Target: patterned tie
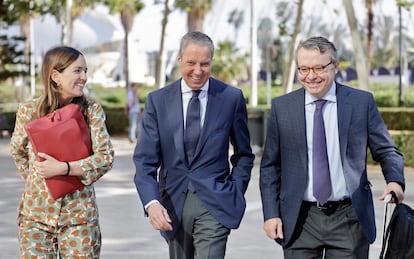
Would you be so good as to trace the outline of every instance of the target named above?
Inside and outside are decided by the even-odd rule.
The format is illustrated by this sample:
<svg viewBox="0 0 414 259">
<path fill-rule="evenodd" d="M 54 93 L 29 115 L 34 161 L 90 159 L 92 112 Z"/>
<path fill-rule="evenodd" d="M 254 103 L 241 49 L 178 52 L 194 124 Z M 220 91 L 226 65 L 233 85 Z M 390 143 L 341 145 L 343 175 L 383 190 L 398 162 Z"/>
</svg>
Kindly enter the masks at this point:
<svg viewBox="0 0 414 259">
<path fill-rule="evenodd" d="M 326 142 L 325 129 L 324 125 L 322 109 L 327 100 L 317 100 L 315 102 L 316 106 L 314 114 L 313 144 L 313 190 L 314 196 L 321 205 L 327 202 L 330 196 L 332 191 L 327 151 Z"/>
<path fill-rule="evenodd" d="M 192 161 L 200 134 L 200 102 L 198 96 L 201 90 L 192 90 L 192 96 L 189 102 L 187 110 L 186 121 L 186 128 L 184 134 L 184 142 L 187 158 L 188 164 Z"/>
</svg>

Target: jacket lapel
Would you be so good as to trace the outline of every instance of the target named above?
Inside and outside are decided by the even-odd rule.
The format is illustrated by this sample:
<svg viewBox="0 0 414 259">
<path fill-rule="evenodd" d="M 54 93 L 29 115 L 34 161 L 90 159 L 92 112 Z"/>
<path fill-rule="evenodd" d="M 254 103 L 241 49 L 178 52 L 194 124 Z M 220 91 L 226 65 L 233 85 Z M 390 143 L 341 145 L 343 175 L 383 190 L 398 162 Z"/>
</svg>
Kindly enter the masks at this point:
<svg viewBox="0 0 414 259">
<path fill-rule="evenodd" d="M 165 117 L 166 120 L 169 120 L 169 125 L 171 125 L 171 129 L 170 129 L 173 134 L 174 142 L 177 153 L 181 158 L 184 162 L 186 160 L 185 156 L 184 143 L 184 138 L 183 140 L 184 132 L 184 122 L 182 109 L 183 109 L 181 89 L 180 84 L 180 79 L 171 85 L 173 86 L 166 92 L 165 99 L 165 105 L 167 113 Z"/>
<path fill-rule="evenodd" d="M 294 96 L 293 94 L 291 100 L 288 104 L 286 114 L 299 114 L 296 116 L 291 116 L 292 124 L 293 136 L 299 136 L 296 138 L 292 138 L 292 141 L 296 141 L 294 146 L 298 147 L 300 157 L 302 166 L 307 170 L 308 159 L 307 156 L 307 150 L 306 127 L 305 104 L 305 92 L 303 88 L 302 88 L 296 92 Z"/>
<path fill-rule="evenodd" d="M 215 124 L 217 121 L 217 117 L 220 113 L 220 109 L 223 109 L 223 102 L 221 101 L 222 97 L 218 95 L 217 94 L 217 90 L 214 84 L 211 80 L 210 82 L 211 82 L 209 87 L 207 107 L 206 108 L 205 119 L 202 130 L 201 129 L 200 138 L 197 147 L 197 151 L 199 151 L 199 149 L 207 139 L 212 130 L 212 128 L 215 128 Z"/>
<path fill-rule="evenodd" d="M 340 149 L 341 157 L 344 158 L 345 156 L 345 151 L 347 150 L 348 136 L 349 128 L 351 120 L 352 110 L 353 106 L 351 102 L 352 98 L 345 98 L 349 93 L 346 88 L 341 85 L 337 83 L 337 87 L 336 91 L 337 99 L 338 122 L 338 129 Z"/>
</svg>

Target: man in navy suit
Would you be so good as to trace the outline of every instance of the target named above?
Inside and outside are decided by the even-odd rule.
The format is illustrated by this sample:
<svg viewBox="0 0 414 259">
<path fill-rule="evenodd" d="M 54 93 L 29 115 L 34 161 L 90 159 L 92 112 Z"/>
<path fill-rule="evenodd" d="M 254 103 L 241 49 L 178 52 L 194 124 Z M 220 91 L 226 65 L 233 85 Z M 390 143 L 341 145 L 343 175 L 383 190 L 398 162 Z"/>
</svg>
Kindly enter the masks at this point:
<svg viewBox="0 0 414 259">
<path fill-rule="evenodd" d="M 338 58 L 335 46 L 324 37 L 312 37 L 301 43 L 296 52 L 296 62 L 299 81 L 303 88 L 273 99 L 269 120 L 266 141 L 260 169 L 260 186 L 264 217 L 264 229 L 267 235 L 283 246 L 285 259 L 312 258 L 357 259 L 368 258 L 369 244 L 374 242 L 376 236 L 375 217 L 371 190 L 367 175 L 367 148 L 370 149 L 373 159 L 381 165 L 383 174 L 387 184 L 383 193 L 379 199 L 383 200 L 388 193 L 394 191 L 401 202 L 404 196 L 403 156 L 394 145 L 375 103 L 371 93 L 348 87 L 333 81 L 338 70 Z M 322 150 L 319 140 L 313 139 L 314 113 L 317 102 L 324 102 L 322 112 L 326 145 Z M 325 167 L 319 168 L 313 166 L 320 166 L 322 160 L 326 160 Z M 320 159 L 319 155 L 327 153 L 327 159 Z M 326 196 L 325 200 L 319 198 L 322 192 Z M 327 182 L 318 187 L 322 180 Z"/>
<path fill-rule="evenodd" d="M 200 32 L 188 32 L 181 40 L 178 58 L 178 63 L 182 78 L 175 82 L 148 95 L 142 121 L 142 127 L 133 158 L 136 167 L 135 182 L 140 197 L 151 224 L 156 230 L 160 230 L 162 235 L 168 241 L 170 258 L 184 259 L 195 258 L 224 258 L 227 240 L 230 230 L 238 227 L 244 213 L 246 204 L 244 195 L 249 182 L 254 159 L 251 149 L 247 121 L 246 103 L 241 91 L 211 77 L 211 70 L 214 48 L 212 40 L 206 35 Z M 196 115 L 200 116 L 198 140 L 195 147 L 189 148 L 185 145 L 184 136 L 191 132 L 186 123 L 188 113 L 195 114 L 187 109 L 192 99 L 193 92 L 198 92 L 199 111 Z M 229 159 L 229 146 L 231 142 L 233 150 Z M 194 150 L 188 155 L 189 149 Z M 195 131 L 192 125 L 191 131 Z"/>
</svg>

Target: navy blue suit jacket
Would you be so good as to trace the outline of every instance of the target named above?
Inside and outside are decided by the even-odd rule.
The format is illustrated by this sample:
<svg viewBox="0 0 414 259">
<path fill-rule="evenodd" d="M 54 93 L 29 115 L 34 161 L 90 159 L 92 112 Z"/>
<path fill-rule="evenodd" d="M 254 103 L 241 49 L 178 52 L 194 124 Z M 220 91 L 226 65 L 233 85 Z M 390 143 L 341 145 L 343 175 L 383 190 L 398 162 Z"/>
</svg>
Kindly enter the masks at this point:
<svg viewBox="0 0 414 259">
<path fill-rule="evenodd" d="M 238 228 L 245 210 L 245 200 L 244 195 L 249 182 L 254 159 L 250 145 L 250 139 L 247 124 L 247 117 L 246 104 L 241 90 L 227 85 L 220 81 L 210 77 L 205 120 L 200 135 L 193 161 L 188 164 L 185 157 L 183 135 L 184 137 L 183 108 L 180 80 L 149 94 L 146 101 L 142 122 L 142 127 L 133 158 L 136 168 L 136 172 L 134 180 L 143 205 L 154 199 L 159 200 L 166 209 L 172 219 L 173 231 L 160 232 L 167 239 L 172 239 L 181 222 L 182 212 L 189 181 L 193 184 L 199 197 L 212 216 L 228 228 Z M 229 142 L 233 145 L 233 153 L 229 160 Z"/>
<path fill-rule="evenodd" d="M 347 189 L 350 193 L 353 205 L 366 238 L 370 243 L 374 242 L 376 236 L 375 217 L 371 190 L 367 175 L 366 163 L 367 159 L 367 148 L 369 148 L 374 160 L 380 163 L 386 182 L 398 182 L 404 186 L 404 180 L 403 171 L 404 163 L 402 154 L 398 152 L 381 117 L 371 93 L 352 88 L 336 83 L 338 122 L 340 152 Z M 302 88 L 273 100 L 268 124 L 267 137 L 261 163 L 260 184 L 264 216 L 264 220 L 276 217 L 282 218 L 284 233 L 284 240 L 277 240 L 283 247 L 290 241 L 297 222 L 299 212 L 308 180 L 308 164 L 305 115 L 305 90 Z"/>
</svg>

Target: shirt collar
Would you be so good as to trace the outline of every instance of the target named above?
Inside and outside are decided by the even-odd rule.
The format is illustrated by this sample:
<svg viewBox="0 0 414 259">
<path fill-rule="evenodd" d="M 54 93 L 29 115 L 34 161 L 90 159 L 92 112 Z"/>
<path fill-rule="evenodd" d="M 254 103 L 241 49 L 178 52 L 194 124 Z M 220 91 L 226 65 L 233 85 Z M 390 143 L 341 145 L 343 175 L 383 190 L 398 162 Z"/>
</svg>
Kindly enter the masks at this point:
<svg viewBox="0 0 414 259">
<path fill-rule="evenodd" d="M 326 94 L 322 99 L 331 102 L 336 102 L 336 84 L 334 81 L 332 86 Z M 305 92 L 305 105 L 312 103 L 318 99 L 316 98 L 306 91 Z"/>
<path fill-rule="evenodd" d="M 183 94 L 191 92 L 192 90 L 186 83 L 184 79 L 181 79 L 181 91 Z M 209 88 L 209 81 L 208 79 L 201 89 L 202 91 L 203 92 L 207 92 Z"/>
</svg>

